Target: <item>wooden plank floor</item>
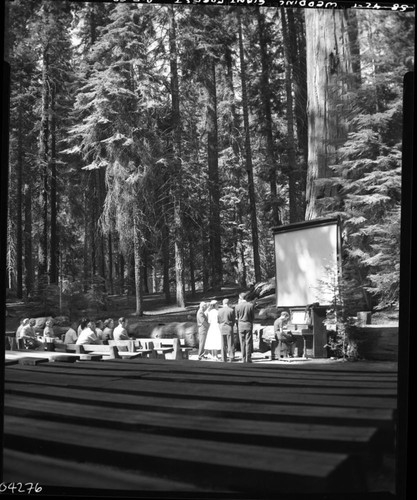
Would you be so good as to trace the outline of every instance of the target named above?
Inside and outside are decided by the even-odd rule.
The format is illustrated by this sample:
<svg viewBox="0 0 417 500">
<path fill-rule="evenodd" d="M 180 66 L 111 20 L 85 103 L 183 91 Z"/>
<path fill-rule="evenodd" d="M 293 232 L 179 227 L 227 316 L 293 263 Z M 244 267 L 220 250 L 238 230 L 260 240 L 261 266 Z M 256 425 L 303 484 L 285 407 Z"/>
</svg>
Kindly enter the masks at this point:
<svg viewBox="0 0 417 500">
<path fill-rule="evenodd" d="M 194 495 L 214 493 L 232 497 L 250 495 L 255 498 L 287 493 L 352 493 L 374 491 L 372 480 L 385 454 L 394 452 L 397 398 L 397 370 L 394 364 L 359 362 L 355 363 L 255 364 L 214 363 L 185 360 L 136 359 L 121 360 L 61 362 L 57 360 L 31 365 L 14 362 L 5 366 L 4 425 L 4 482 L 38 482 L 47 491 L 55 487 L 115 489 L 137 494 Z"/>
</svg>

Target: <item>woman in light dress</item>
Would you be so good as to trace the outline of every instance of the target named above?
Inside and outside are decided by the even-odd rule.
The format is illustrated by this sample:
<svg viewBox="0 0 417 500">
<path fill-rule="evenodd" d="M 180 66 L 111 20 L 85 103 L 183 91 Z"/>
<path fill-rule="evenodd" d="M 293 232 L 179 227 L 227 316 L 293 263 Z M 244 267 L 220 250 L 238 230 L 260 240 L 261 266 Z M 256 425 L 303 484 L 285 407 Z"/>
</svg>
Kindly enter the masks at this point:
<svg viewBox="0 0 417 500">
<path fill-rule="evenodd" d="M 221 350 L 221 333 L 218 321 L 218 304 L 216 300 L 212 300 L 209 305 L 207 310 L 207 314 L 209 326 L 205 343 L 205 350 L 210 351 L 213 358 L 220 361 L 217 355 Z"/>
</svg>

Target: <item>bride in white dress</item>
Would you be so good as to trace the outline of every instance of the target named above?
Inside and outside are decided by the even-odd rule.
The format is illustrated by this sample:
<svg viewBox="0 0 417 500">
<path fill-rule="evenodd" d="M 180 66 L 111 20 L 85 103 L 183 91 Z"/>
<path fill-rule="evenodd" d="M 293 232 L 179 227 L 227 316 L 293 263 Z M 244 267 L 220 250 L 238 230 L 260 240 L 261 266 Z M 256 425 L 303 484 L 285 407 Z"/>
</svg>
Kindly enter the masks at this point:
<svg viewBox="0 0 417 500">
<path fill-rule="evenodd" d="M 218 304 L 216 300 L 212 300 L 209 305 L 207 312 L 208 316 L 209 328 L 207 334 L 205 345 L 205 350 L 211 351 L 212 355 L 215 359 L 218 359 L 217 355 L 221 350 L 221 333 L 218 321 Z"/>
</svg>

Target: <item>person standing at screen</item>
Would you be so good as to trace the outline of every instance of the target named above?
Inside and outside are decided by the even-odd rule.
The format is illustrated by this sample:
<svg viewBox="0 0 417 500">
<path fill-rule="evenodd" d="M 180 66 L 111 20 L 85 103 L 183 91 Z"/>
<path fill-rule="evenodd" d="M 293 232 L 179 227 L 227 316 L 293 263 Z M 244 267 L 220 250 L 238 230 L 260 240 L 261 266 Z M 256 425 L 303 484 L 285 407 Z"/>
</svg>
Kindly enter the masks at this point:
<svg viewBox="0 0 417 500">
<path fill-rule="evenodd" d="M 242 362 L 247 363 L 252 362 L 251 358 L 252 352 L 252 336 L 254 316 L 254 304 L 245 300 L 245 293 L 242 292 L 239 296 L 239 300 L 238 304 L 235 308 L 235 313 L 242 355 Z"/>
</svg>

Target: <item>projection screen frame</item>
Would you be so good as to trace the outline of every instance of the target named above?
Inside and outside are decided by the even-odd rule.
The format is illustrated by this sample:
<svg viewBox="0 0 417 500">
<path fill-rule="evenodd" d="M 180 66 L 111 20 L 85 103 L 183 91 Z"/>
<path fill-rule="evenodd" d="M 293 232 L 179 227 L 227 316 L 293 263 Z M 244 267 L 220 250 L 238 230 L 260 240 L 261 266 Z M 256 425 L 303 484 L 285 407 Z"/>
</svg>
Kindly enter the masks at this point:
<svg viewBox="0 0 417 500">
<path fill-rule="evenodd" d="M 279 303 L 279 282 L 277 264 L 277 259 L 276 236 L 279 233 L 284 233 L 297 231 L 302 229 L 306 229 L 330 225 L 336 225 L 336 255 L 337 277 L 340 279 L 342 267 L 342 237 L 341 222 L 340 216 L 329 218 L 322 218 L 288 224 L 287 225 L 277 226 L 272 228 L 274 240 L 274 254 L 276 293 L 276 307 L 293 308 L 304 308 L 311 304 L 295 304 L 289 305 L 287 304 L 283 305 Z M 328 307 L 332 305 L 331 303 L 323 303 L 318 304 L 322 307 Z"/>
</svg>

